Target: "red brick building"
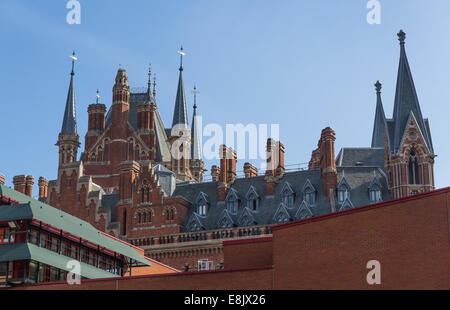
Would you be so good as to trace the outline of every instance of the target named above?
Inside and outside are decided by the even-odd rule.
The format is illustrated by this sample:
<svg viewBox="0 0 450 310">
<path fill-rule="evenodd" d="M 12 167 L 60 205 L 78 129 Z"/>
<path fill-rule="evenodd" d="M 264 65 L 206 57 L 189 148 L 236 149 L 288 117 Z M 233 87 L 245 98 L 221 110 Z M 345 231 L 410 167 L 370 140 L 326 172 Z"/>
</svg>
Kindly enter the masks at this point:
<svg viewBox="0 0 450 310">
<path fill-rule="evenodd" d="M 79 137 L 77 130 L 73 65 L 62 128 L 57 143 L 59 150 L 58 178 L 51 181 L 39 177 L 39 199 L 53 206 L 87 221 L 100 230 L 143 248 L 147 256 L 181 269 L 222 268 L 225 264 L 223 241 L 247 238 L 264 238 L 272 236 L 271 226 L 346 210 L 361 206 L 431 191 L 434 187 L 433 163 L 435 158 L 428 119 L 423 119 L 405 50 L 405 33 L 399 31 L 400 57 L 393 117 L 389 120 L 385 116 L 381 98 L 381 83 L 375 83 L 377 98 L 371 148 L 342 148 L 336 157 L 334 146 L 336 134 L 329 126 L 321 132 L 317 148 L 312 153 L 308 169 L 289 172 L 284 165 L 285 147 L 279 140 L 267 139 L 267 170 L 260 174 L 250 162 L 243 166 L 245 178 L 237 178 L 236 153 L 230 147 L 222 146 L 220 150 L 220 166 L 211 166 L 212 182 L 203 182 L 204 167 L 198 137 L 201 131 L 196 121 L 196 104 L 191 129 L 189 127 L 183 81 L 183 68 L 180 64 L 172 128 L 165 128 L 157 109 L 155 88 L 151 91 L 150 75 L 146 92 L 133 92 L 128 83 L 128 76 L 124 69 L 118 70 L 113 87 L 113 100 L 109 108 L 97 102 L 88 107 L 89 124 L 85 139 L 84 152 L 78 157 Z M 34 181 L 32 176 L 18 176 L 14 178 L 14 189 L 29 194 Z M 180 157 L 173 155 L 173 149 L 180 153 Z"/>
</svg>

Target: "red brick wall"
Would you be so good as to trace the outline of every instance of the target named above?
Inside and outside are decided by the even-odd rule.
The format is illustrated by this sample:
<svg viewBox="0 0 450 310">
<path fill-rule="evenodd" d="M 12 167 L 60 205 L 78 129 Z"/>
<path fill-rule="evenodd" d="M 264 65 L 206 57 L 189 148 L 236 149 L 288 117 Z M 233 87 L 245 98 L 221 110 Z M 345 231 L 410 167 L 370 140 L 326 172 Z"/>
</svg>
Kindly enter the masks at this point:
<svg viewBox="0 0 450 310">
<path fill-rule="evenodd" d="M 430 195 L 422 195 L 420 199 L 404 200 L 359 212 L 351 210 L 342 215 L 298 225 L 284 225 L 282 229 L 273 228 L 275 287 L 279 289 L 436 289 L 450 289 L 449 206 L 448 191 Z M 369 270 L 365 267 L 369 260 L 378 260 L 381 265 L 381 285 L 368 285 L 366 279 Z"/>
<path fill-rule="evenodd" d="M 272 245 L 272 238 L 260 238 L 240 240 L 226 241 L 223 242 L 224 246 L 223 250 L 224 260 L 224 265 L 225 269 L 242 267 L 265 266 L 269 266 L 273 264 Z"/>
<path fill-rule="evenodd" d="M 266 290 L 272 288 L 272 269 L 268 267 L 236 270 L 225 270 L 214 272 L 197 272 L 166 275 L 144 276 L 130 277 L 118 279 L 90 280 L 84 280 L 81 285 L 66 285 L 65 283 L 41 285 L 27 285 L 15 289 L 37 290 L 71 290 L 75 289 L 82 290 L 129 290 L 148 289 L 181 290 L 185 289 L 192 290 L 206 289 L 231 290 L 235 289 L 252 290 Z"/>
</svg>

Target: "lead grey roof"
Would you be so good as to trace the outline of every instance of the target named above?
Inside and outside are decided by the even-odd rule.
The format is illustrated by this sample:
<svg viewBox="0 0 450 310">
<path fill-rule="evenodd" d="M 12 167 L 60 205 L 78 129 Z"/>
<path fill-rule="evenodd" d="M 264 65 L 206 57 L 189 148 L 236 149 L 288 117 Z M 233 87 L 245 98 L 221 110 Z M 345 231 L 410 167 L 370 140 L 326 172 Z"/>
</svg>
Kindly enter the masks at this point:
<svg viewBox="0 0 450 310">
<path fill-rule="evenodd" d="M 71 74 L 70 83 L 66 102 L 64 114 L 63 122 L 61 130 L 61 134 L 77 134 L 76 110 L 75 100 L 74 79 L 74 73 L 72 70 Z"/>
</svg>

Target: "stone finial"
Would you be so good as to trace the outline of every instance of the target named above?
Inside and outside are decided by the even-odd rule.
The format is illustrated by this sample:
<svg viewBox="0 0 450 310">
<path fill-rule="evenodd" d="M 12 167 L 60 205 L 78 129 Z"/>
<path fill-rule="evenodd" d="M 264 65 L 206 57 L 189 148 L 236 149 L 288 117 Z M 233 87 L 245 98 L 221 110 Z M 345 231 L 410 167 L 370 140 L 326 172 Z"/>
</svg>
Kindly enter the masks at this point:
<svg viewBox="0 0 450 310">
<path fill-rule="evenodd" d="M 397 35 L 401 45 L 405 43 L 406 33 L 402 30 L 400 30 L 400 31 Z"/>
<path fill-rule="evenodd" d="M 379 93 L 381 92 L 382 85 L 377 79 L 377 81 L 374 85 L 376 89 L 376 92 Z"/>
</svg>

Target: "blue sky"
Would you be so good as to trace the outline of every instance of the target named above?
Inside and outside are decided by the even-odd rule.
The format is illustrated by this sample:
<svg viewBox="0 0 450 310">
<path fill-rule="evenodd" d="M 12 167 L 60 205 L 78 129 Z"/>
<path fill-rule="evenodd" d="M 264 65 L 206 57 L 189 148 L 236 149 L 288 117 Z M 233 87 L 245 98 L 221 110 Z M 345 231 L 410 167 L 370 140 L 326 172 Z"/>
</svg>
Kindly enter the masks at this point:
<svg viewBox="0 0 450 310">
<path fill-rule="evenodd" d="M 131 87 L 146 85 L 147 69 L 149 61 L 157 75 L 157 104 L 166 126 L 171 124 L 177 84 L 179 60 L 177 50 L 182 43 L 185 49 L 184 76 L 190 119 L 193 101 L 190 91 L 195 83 L 199 89 L 198 104 L 204 123 L 270 123 L 280 124 L 280 137 L 286 148 L 286 164 L 307 163 L 323 128 L 329 125 L 337 132 L 336 154 L 341 147 L 370 146 L 376 99 L 373 85 L 378 79 L 383 83 L 382 96 L 387 117 L 391 118 L 392 113 L 399 54 L 399 47 L 396 34 L 401 28 L 407 33 L 406 48 L 423 114 L 430 119 L 432 136 L 436 154 L 435 179 L 437 187 L 449 186 L 450 171 L 448 131 L 450 68 L 450 2 L 446 0 L 381 0 L 381 25 L 369 25 L 366 21 L 366 0 L 276 1 L 257 0 L 221 1 L 205 0 L 103 1 L 81 0 L 81 25 L 66 24 L 66 0 L 51 1 L 1 0 L 0 5 L 0 52 L 1 134 L 0 172 L 4 174 L 8 185 L 12 185 L 12 176 L 20 174 L 32 174 L 36 181 L 40 175 L 52 180 L 56 177 L 58 152 L 55 143 L 60 130 L 69 80 L 71 51 L 75 49 L 78 57 L 75 79 L 78 127 L 82 142 L 87 128 L 87 106 L 94 102 L 96 89 L 100 89 L 101 101 L 109 107 L 115 74 L 120 64 L 127 70 Z M 207 162 L 207 169 L 215 162 Z M 243 159 L 238 167 L 242 170 Z"/>
</svg>

